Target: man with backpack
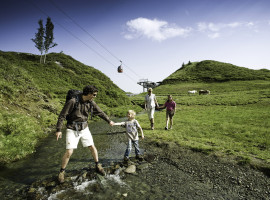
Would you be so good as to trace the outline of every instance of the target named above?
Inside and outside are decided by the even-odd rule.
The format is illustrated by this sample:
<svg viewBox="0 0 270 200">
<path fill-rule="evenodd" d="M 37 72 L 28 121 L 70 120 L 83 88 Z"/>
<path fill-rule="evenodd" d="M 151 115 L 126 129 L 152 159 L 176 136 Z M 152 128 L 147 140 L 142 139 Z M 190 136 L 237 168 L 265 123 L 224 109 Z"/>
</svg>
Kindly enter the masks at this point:
<svg viewBox="0 0 270 200">
<path fill-rule="evenodd" d="M 85 86 L 82 93 L 80 91 L 72 90 L 69 91 L 67 97 L 66 102 L 59 116 L 58 121 L 56 127 L 56 135 L 57 139 L 62 138 L 62 134 L 61 130 L 63 125 L 64 120 L 67 120 L 66 141 L 66 151 L 63 157 L 60 171 L 58 177 L 59 182 L 62 183 L 64 182 L 65 169 L 73 152 L 73 149 L 76 149 L 79 141 L 81 139 L 83 146 L 89 148 L 96 164 L 96 171 L 101 174 L 105 176 L 105 172 L 102 166 L 99 162 L 97 149 L 94 144 L 92 136 L 87 124 L 89 113 L 93 113 L 108 122 L 112 127 L 114 124 L 114 122 L 110 120 L 108 116 L 101 110 L 93 100 L 97 96 L 98 90 L 95 86 L 89 85 Z"/>
</svg>

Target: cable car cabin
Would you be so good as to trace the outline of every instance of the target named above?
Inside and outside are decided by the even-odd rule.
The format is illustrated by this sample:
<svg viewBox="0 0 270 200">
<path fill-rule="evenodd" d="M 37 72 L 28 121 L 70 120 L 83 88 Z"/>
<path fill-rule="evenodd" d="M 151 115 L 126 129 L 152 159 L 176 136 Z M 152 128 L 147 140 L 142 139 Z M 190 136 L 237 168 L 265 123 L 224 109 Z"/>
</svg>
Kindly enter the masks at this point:
<svg viewBox="0 0 270 200">
<path fill-rule="evenodd" d="M 123 73 L 123 70 L 122 65 L 120 65 L 117 70 L 118 70 L 118 73 Z"/>
</svg>

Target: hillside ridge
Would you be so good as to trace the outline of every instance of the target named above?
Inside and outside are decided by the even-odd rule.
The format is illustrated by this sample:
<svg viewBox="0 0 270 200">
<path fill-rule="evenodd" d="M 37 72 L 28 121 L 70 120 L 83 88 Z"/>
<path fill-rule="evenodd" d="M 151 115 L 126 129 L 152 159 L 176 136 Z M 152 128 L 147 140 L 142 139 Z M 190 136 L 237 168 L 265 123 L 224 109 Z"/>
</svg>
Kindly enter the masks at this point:
<svg viewBox="0 0 270 200">
<path fill-rule="evenodd" d="M 74 59 L 70 56 L 62 53 L 52 53 L 48 54 L 47 64 L 39 64 L 39 56 L 32 54 L 12 52 L 0 52 L 0 56 L 4 59 L 7 64 L 18 67 L 26 72 L 30 76 L 34 83 L 43 93 L 51 95 L 55 95 L 59 98 L 64 98 L 64 97 L 69 89 L 78 89 L 82 90 L 85 85 L 95 85 L 99 90 L 99 94 L 97 98 L 97 102 L 102 102 L 109 107 L 118 106 L 119 103 L 124 105 L 129 104 L 129 101 L 125 94 L 125 92 L 116 85 L 104 74 L 100 71 L 90 66 L 85 65 Z"/>
<path fill-rule="evenodd" d="M 258 80 L 270 80 L 270 70 L 264 69 L 257 70 L 245 68 L 246 67 L 241 67 L 231 64 L 217 61 L 209 60 L 204 60 L 204 61 L 189 63 L 184 65 L 169 76 L 163 80 L 161 84 L 171 84 L 177 82 L 218 82 L 235 81 Z"/>
</svg>

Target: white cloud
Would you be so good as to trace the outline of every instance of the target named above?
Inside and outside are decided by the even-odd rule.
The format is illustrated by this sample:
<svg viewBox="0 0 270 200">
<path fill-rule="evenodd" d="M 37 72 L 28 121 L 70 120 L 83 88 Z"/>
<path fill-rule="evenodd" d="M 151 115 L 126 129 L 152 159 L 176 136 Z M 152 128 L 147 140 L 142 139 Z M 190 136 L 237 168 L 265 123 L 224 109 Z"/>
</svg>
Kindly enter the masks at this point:
<svg viewBox="0 0 270 200">
<path fill-rule="evenodd" d="M 247 22 L 245 25 L 250 28 L 253 28 L 255 26 L 254 22 Z"/>
<path fill-rule="evenodd" d="M 242 27 L 255 28 L 255 23 L 253 22 L 241 22 L 223 23 L 211 23 L 201 22 L 197 24 L 197 30 L 200 32 L 206 33 L 208 37 L 213 39 L 216 38 L 220 37 L 222 35 L 219 33 L 223 32 L 227 32 L 226 31 Z"/>
<path fill-rule="evenodd" d="M 203 22 L 201 22 L 197 24 L 198 30 L 201 32 L 203 32 L 207 30 L 207 24 Z"/>
<path fill-rule="evenodd" d="M 219 24 L 209 23 L 208 26 L 209 30 L 215 32 L 221 31 L 219 30 L 222 29 L 224 26 L 224 24 Z"/>
<path fill-rule="evenodd" d="M 124 37 L 127 39 L 132 39 L 140 37 L 146 37 L 150 39 L 158 41 L 162 41 L 171 38 L 180 36 L 184 37 L 188 35 L 192 30 L 191 28 L 180 28 L 173 24 L 169 24 L 168 22 L 155 19 L 151 20 L 152 19 L 142 18 L 138 18 L 128 21 L 126 24 L 128 28 L 128 33 L 125 33 Z"/>
<path fill-rule="evenodd" d="M 216 32 L 217 33 L 208 34 L 208 37 L 214 39 L 220 37 L 220 33 Z"/>
<path fill-rule="evenodd" d="M 166 40 L 170 38 L 177 37 L 185 37 L 189 35 L 194 29 L 190 27 L 184 28 L 179 27 L 174 24 L 170 24 L 166 21 L 155 19 L 149 19 L 140 17 L 126 22 L 127 31 L 124 33 L 124 37 L 129 40 L 141 37 L 145 37 L 157 41 L 161 41 Z M 236 22 L 224 23 L 202 22 L 197 23 L 197 31 L 206 34 L 209 38 L 213 39 L 222 37 L 230 35 L 234 33 L 241 28 L 242 30 L 247 28 L 254 31 L 258 31 L 257 27 L 258 23 L 250 21 L 248 22 L 240 22 L 234 21 Z M 270 25 L 270 20 L 269 23 Z"/>
<path fill-rule="evenodd" d="M 232 28 L 236 28 L 241 26 L 243 24 L 239 22 L 235 22 L 227 24 L 228 27 Z"/>
</svg>

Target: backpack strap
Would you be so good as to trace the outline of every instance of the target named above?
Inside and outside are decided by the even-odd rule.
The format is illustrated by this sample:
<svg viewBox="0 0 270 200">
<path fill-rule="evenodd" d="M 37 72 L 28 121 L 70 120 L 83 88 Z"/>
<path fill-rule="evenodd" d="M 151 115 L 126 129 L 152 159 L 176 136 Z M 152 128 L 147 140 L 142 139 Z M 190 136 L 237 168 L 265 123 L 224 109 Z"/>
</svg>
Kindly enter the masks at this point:
<svg viewBox="0 0 270 200">
<path fill-rule="evenodd" d="M 74 108 L 75 109 L 77 109 L 79 102 L 79 95 L 77 95 L 74 97 L 76 102 Z"/>
<path fill-rule="evenodd" d="M 75 99 L 75 104 L 71 112 L 71 113 L 78 108 L 79 100 L 79 96 L 78 95 L 74 95 L 76 96 L 71 97 Z M 69 119 L 69 115 L 67 115 L 66 118 L 67 121 Z"/>
<path fill-rule="evenodd" d="M 91 101 L 90 102 L 90 107 L 91 119 L 92 121 L 93 115 L 93 105 Z"/>
</svg>

